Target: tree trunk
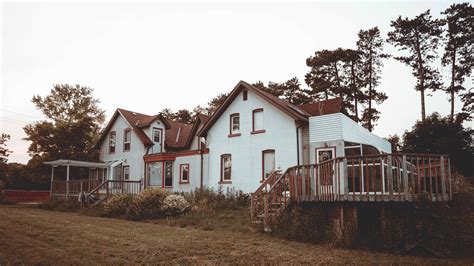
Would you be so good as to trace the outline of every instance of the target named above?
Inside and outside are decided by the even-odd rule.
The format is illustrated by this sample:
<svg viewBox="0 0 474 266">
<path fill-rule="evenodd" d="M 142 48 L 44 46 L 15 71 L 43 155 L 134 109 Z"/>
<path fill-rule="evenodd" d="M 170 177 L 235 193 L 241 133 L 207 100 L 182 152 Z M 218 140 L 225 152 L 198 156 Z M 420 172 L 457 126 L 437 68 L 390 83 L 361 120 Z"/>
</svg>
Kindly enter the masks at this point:
<svg viewBox="0 0 474 266">
<path fill-rule="evenodd" d="M 372 92 L 372 82 L 373 84 L 372 77 L 373 68 L 372 65 L 372 46 L 370 46 L 369 54 L 370 52 L 369 61 L 369 102 L 368 111 L 369 109 L 368 118 L 368 129 L 371 133 L 372 131 L 372 113 L 373 115 L 372 108 L 372 97 L 373 99 Z"/>
<path fill-rule="evenodd" d="M 418 36 L 416 39 L 416 43 L 415 47 L 417 54 L 418 60 L 417 58 L 418 64 L 418 75 L 420 87 L 419 89 L 421 94 L 421 106 L 422 122 L 424 122 L 426 117 L 425 110 L 425 97 L 424 93 L 425 89 L 424 84 L 424 75 L 422 57 L 420 49 L 420 46 Z"/>
<path fill-rule="evenodd" d="M 358 111 L 358 93 L 357 95 L 358 89 L 355 84 L 355 77 L 354 62 L 352 62 L 351 65 L 351 79 L 352 87 L 354 95 L 355 117 L 356 122 L 359 122 Z"/>
<path fill-rule="evenodd" d="M 451 122 L 454 121 L 454 100 L 455 94 L 454 90 L 455 82 L 455 69 L 456 51 L 456 47 L 453 47 L 452 61 L 451 86 L 451 92 L 450 90 L 451 98 Z"/>
</svg>

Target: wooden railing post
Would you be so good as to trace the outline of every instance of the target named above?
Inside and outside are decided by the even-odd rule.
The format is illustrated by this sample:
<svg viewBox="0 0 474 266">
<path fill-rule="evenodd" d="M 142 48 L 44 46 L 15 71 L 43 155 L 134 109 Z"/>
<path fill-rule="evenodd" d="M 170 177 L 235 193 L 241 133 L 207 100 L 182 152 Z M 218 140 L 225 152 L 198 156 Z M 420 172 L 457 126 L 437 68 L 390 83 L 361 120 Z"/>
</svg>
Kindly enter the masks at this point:
<svg viewBox="0 0 474 266">
<path fill-rule="evenodd" d="M 349 198 L 349 192 L 348 175 L 348 170 L 347 159 L 345 156 L 343 159 L 343 176 L 344 194 L 344 199 L 347 201 Z"/>
<path fill-rule="evenodd" d="M 314 174 L 315 169 L 314 165 L 311 165 L 310 168 L 310 176 L 311 194 L 311 200 L 314 200 L 316 195 L 316 187 L 315 172 Z"/>
<path fill-rule="evenodd" d="M 407 200 L 409 196 L 408 182 L 408 177 L 407 166 L 406 155 L 403 155 L 402 158 L 402 163 L 403 179 L 404 192 L 405 200 Z"/>
<path fill-rule="evenodd" d="M 446 186 L 445 181 L 446 183 L 445 163 L 444 158 L 442 155 L 440 159 L 441 175 L 441 187 L 442 197 L 442 201 L 445 201 L 446 197 Z"/>
<path fill-rule="evenodd" d="M 452 200 L 452 181 L 451 170 L 450 163 L 450 159 L 448 156 L 448 172 L 449 188 L 449 200 Z"/>
<path fill-rule="evenodd" d="M 388 181 L 387 187 L 389 191 L 389 200 L 392 200 L 393 198 L 393 176 L 392 159 L 392 155 L 388 155 L 387 158 L 387 183 Z"/>
<path fill-rule="evenodd" d="M 306 194 L 306 180 L 305 167 L 303 166 L 301 167 L 302 175 L 302 192 L 301 199 L 304 200 L 305 200 Z"/>
</svg>

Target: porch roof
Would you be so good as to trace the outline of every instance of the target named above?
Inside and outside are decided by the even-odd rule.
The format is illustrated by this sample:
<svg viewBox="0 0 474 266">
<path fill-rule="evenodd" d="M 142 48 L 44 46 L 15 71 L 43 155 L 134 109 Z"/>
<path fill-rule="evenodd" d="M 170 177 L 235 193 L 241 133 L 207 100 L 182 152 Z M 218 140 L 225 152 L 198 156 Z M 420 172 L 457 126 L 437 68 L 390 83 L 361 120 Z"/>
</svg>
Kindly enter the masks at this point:
<svg viewBox="0 0 474 266">
<path fill-rule="evenodd" d="M 81 161 L 73 160 L 60 159 L 58 160 L 48 162 L 44 162 L 44 164 L 55 166 L 72 166 L 76 167 L 95 168 L 108 168 L 110 164 L 109 163 Z"/>
</svg>

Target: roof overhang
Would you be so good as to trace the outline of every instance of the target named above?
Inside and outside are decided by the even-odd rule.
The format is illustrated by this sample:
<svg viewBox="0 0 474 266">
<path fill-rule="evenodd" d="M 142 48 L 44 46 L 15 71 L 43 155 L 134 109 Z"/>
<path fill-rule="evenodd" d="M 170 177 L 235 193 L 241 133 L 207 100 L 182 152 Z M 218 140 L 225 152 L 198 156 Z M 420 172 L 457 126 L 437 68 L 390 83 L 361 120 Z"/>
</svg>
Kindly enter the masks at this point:
<svg viewBox="0 0 474 266">
<path fill-rule="evenodd" d="M 61 159 L 53 161 L 45 162 L 44 163 L 44 164 L 54 166 L 72 166 L 76 167 L 93 168 L 108 168 L 110 164 L 101 162 L 94 162 L 82 161 L 72 160 Z"/>
</svg>

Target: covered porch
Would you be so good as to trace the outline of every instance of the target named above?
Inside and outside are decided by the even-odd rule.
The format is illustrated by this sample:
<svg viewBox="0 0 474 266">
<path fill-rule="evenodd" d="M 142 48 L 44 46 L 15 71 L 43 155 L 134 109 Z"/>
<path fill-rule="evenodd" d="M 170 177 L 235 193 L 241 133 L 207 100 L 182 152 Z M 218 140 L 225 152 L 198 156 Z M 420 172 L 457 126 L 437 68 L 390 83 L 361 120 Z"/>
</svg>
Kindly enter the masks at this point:
<svg viewBox="0 0 474 266">
<path fill-rule="evenodd" d="M 76 197 L 80 194 L 89 192 L 108 179 L 107 175 L 109 171 L 110 167 L 109 163 L 82 161 L 61 159 L 44 163 L 51 166 L 51 178 L 50 197 L 56 196 L 61 197 Z M 77 170 L 73 172 L 73 167 Z"/>
</svg>

